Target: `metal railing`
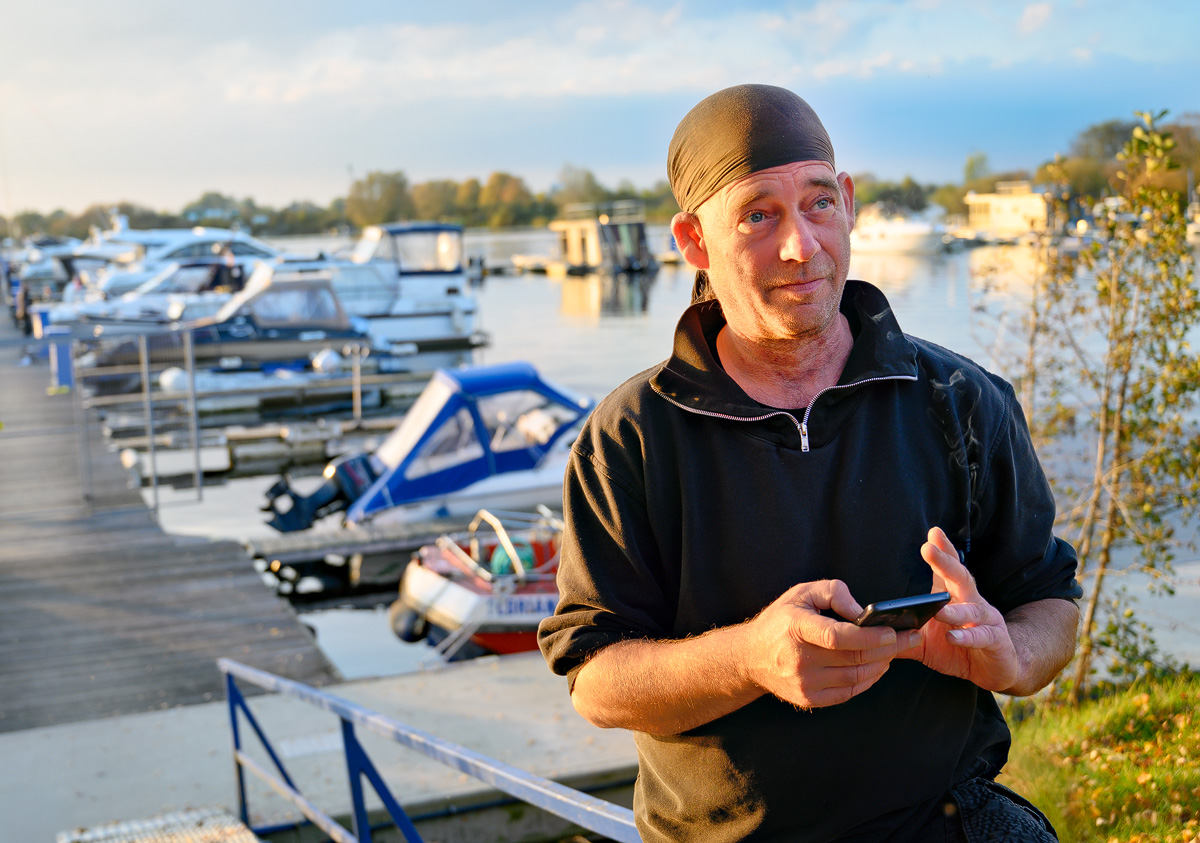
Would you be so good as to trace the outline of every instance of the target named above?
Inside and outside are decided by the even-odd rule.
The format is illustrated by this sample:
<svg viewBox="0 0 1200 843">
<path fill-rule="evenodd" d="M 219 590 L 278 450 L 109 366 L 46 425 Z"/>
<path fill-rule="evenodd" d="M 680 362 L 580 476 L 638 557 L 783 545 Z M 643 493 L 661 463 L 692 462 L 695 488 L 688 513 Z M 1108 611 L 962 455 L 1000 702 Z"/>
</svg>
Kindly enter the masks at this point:
<svg viewBox="0 0 1200 843">
<path fill-rule="evenodd" d="M 371 837 L 362 778 L 372 786 L 391 819 L 409 843 L 422 842 L 411 819 L 392 794 L 355 735 L 356 725 L 469 775 L 514 798 L 620 843 L 640 843 L 632 811 L 480 754 L 310 686 L 223 658 L 217 662 L 225 676 L 232 731 L 240 817 L 250 827 L 244 772 L 250 772 L 291 803 L 310 821 L 338 843 L 370 843 Z M 237 679 L 327 710 L 339 716 L 350 790 L 353 830 L 347 830 L 301 794 L 251 711 L 237 685 Z M 279 773 L 274 775 L 244 752 L 238 712 L 251 727 Z M 267 828 L 251 828 L 257 833 L 267 833 Z"/>
</svg>

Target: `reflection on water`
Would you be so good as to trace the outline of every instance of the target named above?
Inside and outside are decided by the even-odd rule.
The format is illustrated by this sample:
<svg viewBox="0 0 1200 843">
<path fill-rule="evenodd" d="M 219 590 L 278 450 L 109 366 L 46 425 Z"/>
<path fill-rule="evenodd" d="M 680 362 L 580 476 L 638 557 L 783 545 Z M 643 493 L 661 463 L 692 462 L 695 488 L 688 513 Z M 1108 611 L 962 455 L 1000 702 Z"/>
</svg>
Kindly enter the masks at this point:
<svg viewBox="0 0 1200 843">
<path fill-rule="evenodd" d="M 475 362 L 489 363 L 528 360 L 553 382 L 599 398 L 626 380 L 669 356 L 676 322 L 690 300 L 694 271 L 686 266 L 663 266 L 653 281 L 633 283 L 599 276 L 556 280 L 541 276 L 490 275 L 477 290 L 481 327 L 490 334 L 491 345 L 474 353 Z M 984 366 L 1005 375 L 1001 350 L 1017 329 L 1016 317 L 1006 324 L 994 312 L 1019 305 L 1025 299 L 1038 267 L 1037 249 L 1013 245 L 934 255 L 853 255 L 850 275 L 876 285 L 884 291 L 903 330 L 969 356 Z M 1142 606 L 1163 631 L 1162 644 L 1184 658 L 1197 659 L 1195 610 L 1200 603 L 1200 590 L 1194 586 L 1173 601 L 1146 599 Z M 484 257 L 491 266 L 504 264 L 512 253 L 550 253 L 554 247 L 553 234 L 542 230 L 495 232 L 467 231 L 467 255 Z M 265 487 L 260 484 L 240 504 L 252 513 Z M 193 527 L 204 519 L 199 513 L 187 517 Z M 992 304 L 990 316 L 979 313 L 980 304 Z M 1200 569 L 1192 562 L 1191 577 L 1200 577 Z"/>
<path fill-rule="evenodd" d="M 562 310 L 564 314 L 572 316 L 615 316 L 648 311 L 651 290 L 657 276 L 653 274 L 628 274 L 594 273 L 584 276 L 563 278 L 560 283 Z"/>
</svg>

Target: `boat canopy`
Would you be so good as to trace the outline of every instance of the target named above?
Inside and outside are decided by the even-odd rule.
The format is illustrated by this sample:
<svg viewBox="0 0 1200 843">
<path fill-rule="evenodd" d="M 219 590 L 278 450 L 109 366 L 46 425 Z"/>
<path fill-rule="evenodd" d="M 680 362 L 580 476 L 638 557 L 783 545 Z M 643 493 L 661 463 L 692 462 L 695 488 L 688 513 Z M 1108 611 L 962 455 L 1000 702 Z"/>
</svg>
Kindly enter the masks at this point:
<svg viewBox="0 0 1200 843">
<path fill-rule="evenodd" d="M 438 370 L 402 422 L 372 456 L 381 475 L 348 509 L 346 521 L 355 524 L 382 510 L 451 493 L 494 474 L 535 468 L 555 445 L 592 409 L 593 401 L 576 396 L 545 381 L 529 363 L 517 362 L 456 370 Z"/>
<path fill-rule="evenodd" d="M 327 277 L 283 277 L 275 274 L 273 267 L 260 263 L 243 289 L 226 302 L 210 322 L 217 323 L 231 321 L 241 317 L 253 318 L 259 326 L 274 326 L 308 325 L 317 328 L 346 329 L 351 325 Z"/>
<path fill-rule="evenodd" d="M 430 222 L 409 222 L 372 226 L 364 229 L 351 257 L 354 262 L 384 261 L 398 266 L 402 274 L 442 273 L 458 273 L 462 271 L 463 242 L 462 227 L 454 224 Z"/>
</svg>

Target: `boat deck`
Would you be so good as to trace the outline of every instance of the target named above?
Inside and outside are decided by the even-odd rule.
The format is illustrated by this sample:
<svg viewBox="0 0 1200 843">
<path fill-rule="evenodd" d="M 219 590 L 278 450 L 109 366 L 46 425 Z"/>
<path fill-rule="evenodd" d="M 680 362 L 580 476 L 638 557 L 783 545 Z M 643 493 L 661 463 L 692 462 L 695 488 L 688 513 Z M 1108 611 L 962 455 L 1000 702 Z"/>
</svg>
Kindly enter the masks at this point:
<svg viewBox="0 0 1200 843">
<path fill-rule="evenodd" d="M 223 655 L 313 685 L 325 685 L 340 678 L 290 607 L 263 584 L 243 549 L 236 543 L 169 535 L 160 528 L 114 452 L 107 448 L 97 425 L 90 425 L 85 459 L 72 396 L 46 394 L 51 377 L 45 360 L 21 367 L 22 339 L 5 311 L 0 314 L 0 670 L 0 733 L 168 708 L 220 699 L 224 692 L 214 660 Z M 83 499 L 89 473 L 92 501 Z"/>
</svg>

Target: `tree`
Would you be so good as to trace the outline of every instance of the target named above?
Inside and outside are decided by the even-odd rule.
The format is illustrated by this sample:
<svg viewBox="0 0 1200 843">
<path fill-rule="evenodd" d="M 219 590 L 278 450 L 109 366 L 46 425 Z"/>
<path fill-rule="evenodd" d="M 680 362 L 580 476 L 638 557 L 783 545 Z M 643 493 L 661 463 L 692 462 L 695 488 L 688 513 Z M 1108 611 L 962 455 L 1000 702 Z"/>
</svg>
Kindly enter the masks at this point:
<svg viewBox="0 0 1200 843">
<path fill-rule="evenodd" d="M 1126 144 L 1134 128 L 1138 126 L 1138 122 L 1114 119 L 1088 127 L 1077 135 L 1070 148 L 1070 156 L 1078 158 L 1089 158 L 1099 162 L 1115 160 Z"/>
<path fill-rule="evenodd" d="M 853 176 L 858 207 L 877 203 L 881 204 L 891 213 L 910 211 L 921 212 L 928 206 L 928 198 L 934 192 L 934 188 L 922 186 L 908 175 L 899 183 L 877 180 L 870 172 Z"/>
<path fill-rule="evenodd" d="M 456 202 L 459 186 L 456 182 L 448 180 L 423 182 L 412 187 L 412 198 L 416 215 L 420 219 L 443 221 L 458 217 Z"/>
<path fill-rule="evenodd" d="M 600 203 L 612 199 L 610 192 L 600 184 L 591 171 L 566 164 L 559 173 L 559 184 L 553 194 L 553 198 L 560 207 L 570 204 L 581 203 Z"/>
<path fill-rule="evenodd" d="M 1136 552 L 1136 564 L 1155 588 L 1171 591 L 1172 560 L 1180 542 L 1176 531 L 1194 516 L 1200 496 L 1200 430 L 1195 413 L 1200 387 L 1200 357 L 1185 340 L 1200 315 L 1200 299 L 1179 194 L 1161 185 L 1162 177 L 1174 167 L 1170 154 L 1175 142 L 1158 126 L 1164 114 L 1138 113 L 1142 123 L 1134 127 L 1118 155 L 1120 169 L 1114 174 L 1118 195 L 1102 207 L 1091 245 L 1075 254 L 1065 248 L 1061 231 L 1045 234 L 1045 268 L 1034 287 L 1026 325 L 1022 391 L 1035 436 L 1051 474 L 1067 534 L 1075 539 L 1086 600 L 1069 696 L 1076 701 L 1091 676 L 1095 657 L 1104 651 L 1113 656 L 1112 672 L 1133 677 L 1155 669 L 1156 648 L 1123 595 L 1113 598 L 1108 587 L 1122 548 Z M 1060 164 L 1048 171 L 1056 176 L 1055 206 L 1063 212 L 1071 196 L 1068 174 Z"/>
<path fill-rule="evenodd" d="M 522 178 L 503 172 L 493 172 L 479 194 L 479 208 L 486 215 L 487 225 L 494 227 L 501 227 L 527 223 L 533 218 L 534 198 Z"/>
<path fill-rule="evenodd" d="M 975 152 L 968 156 L 964 165 L 964 185 L 981 180 L 987 176 L 990 171 L 986 154 L 979 152 Z"/>
<path fill-rule="evenodd" d="M 346 216 L 357 227 L 412 218 L 415 211 L 406 176 L 401 171 L 391 172 L 373 171 L 353 183 L 346 201 Z"/>
</svg>

